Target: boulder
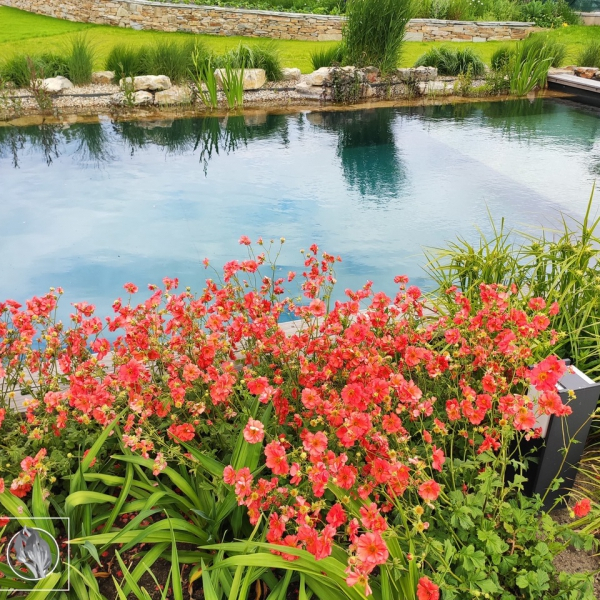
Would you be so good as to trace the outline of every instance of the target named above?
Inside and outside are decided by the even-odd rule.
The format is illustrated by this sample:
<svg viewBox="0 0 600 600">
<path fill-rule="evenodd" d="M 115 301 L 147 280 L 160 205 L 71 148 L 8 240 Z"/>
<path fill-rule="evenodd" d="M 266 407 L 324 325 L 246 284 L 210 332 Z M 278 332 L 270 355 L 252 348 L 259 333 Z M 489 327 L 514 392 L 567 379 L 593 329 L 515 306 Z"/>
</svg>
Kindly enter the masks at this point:
<svg viewBox="0 0 600 600">
<path fill-rule="evenodd" d="M 74 86 L 72 82 L 66 78 L 62 76 L 58 76 L 56 77 L 43 79 L 41 83 L 42 87 L 50 94 L 56 94 L 64 90 L 73 88 Z"/>
<path fill-rule="evenodd" d="M 173 87 L 167 90 L 156 92 L 155 96 L 154 96 L 156 104 L 163 105 L 169 105 L 190 104 L 192 100 L 190 91 L 188 88 L 180 87 Z"/>
<path fill-rule="evenodd" d="M 149 91 L 153 92 L 166 90 L 172 87 L 170 80 L 167 76 L 163 75 L 153 76 L 155 75 L 146 75 L 144 76 L 137 76 L 132 79 L 130 78 L 120 79 L 120 85 L 122 89 L 126 85 L 133 85 L 134 91 Z"/>
<path fill-rule="evenodd" d="M 112 84 L 115 74 L 113 71 L 101 71 L 92 73 L 92 83 L 95 84 L 103 85 Z"/>
<path fill-rule="evenodd" d="M 154 104 L 154 98 L 153 94 L 147 91 L 136 91 L 133 95 L 133 106 L 146 106 Z"/>
<path fill-rule="evenodd" d="M 296 81 L 300 79 L 301 73 L 300 69 L 296 68 L 282 68 L 282 81 Z"/>
<path fill-rule="evenodd" d="M 425 82 L 421 82 L 418 84 L 418 88 L 421 94 L 434 96 L 451 95 L 454 93 L 454 86 L 448 82 L 442 81 L 427 81 Z"/>
<path fill-rule="evenodd" d="M 378 78 L 380 74 L 380 70 L 376 67 L 372 66 L 369 66 L 362 69 L 361 70 L 364 76 L 364 79 L 369 83 L 374 83 Z"/>
<path fill-rule="evenodd" d="M 266 74 L 264 69 L 244 69 L 243 76 L 243 90 L 256 90 L 262 88 L 266 82 Z M 220 87 L 222 88 L 223 79 L 226 78 L 226 69 L 217 69 L 215 72 L 215 76 Z M 240 69 L 233 69 L 234 72 L 239 75 Z"/>
<path fill-rule="evenodd" d="M 319 100 L 323 98 L 323 90 L 321 86 L 312 86 L 308 81 L 304 81 L 297 84 L 294 90 L 299 94 L 308 98 L 315 99 Z"/>
<path fill-rule="evenodd" d="M 425 67 L 410 68 L 401 68 L 396 71 L 398 77 L 403 81 L 416 81 L 421 82 L 430 81 L 436 79 L 438 74 L 436 67 Z"/>
<path fill-rule="evenodd" d="M 574 75 L 587 79 L 593 79 L 600 69 L 593 67 L 576 67 L 574 71 Z"/>
<path fill-rule="evenodd" d="M 321 86 L 331 80 L 331 75 L 332 67 L 323 67 L 313 72 L 307 76 L 306 81 L 309 86 Z"/>
</svg>

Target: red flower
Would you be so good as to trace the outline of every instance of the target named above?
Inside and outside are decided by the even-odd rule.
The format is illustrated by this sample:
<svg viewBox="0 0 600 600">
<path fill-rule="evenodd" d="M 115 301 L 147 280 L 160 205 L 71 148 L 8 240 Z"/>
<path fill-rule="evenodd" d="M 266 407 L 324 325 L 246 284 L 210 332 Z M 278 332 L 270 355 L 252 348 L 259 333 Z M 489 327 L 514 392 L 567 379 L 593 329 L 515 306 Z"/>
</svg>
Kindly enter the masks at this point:
<svg viewBox="0 0 600 600">
<path fill-rule="evenodd" d="M 10 518 L 5 516 L 1 516 L 3 517 L 0 517 L 0 528 L 4 527 L 10 522 Z"/>
<path fill-rule="evenodd" d="M 187 442 L 193 439 L 195 435 L 195 430 L 192 424 L 185 423 L 187 424 L 174 425 L 176 424 L 171 425 L 168 429 L 169 436 L 174 438 L 176 442 L 181 441 Z"/>
<path fill-rule="evenodd" d="M 425 482 L 419 486 L 418 491 L 419 495 L 426 501 L 434 501 L 438 498 L 441 488 L 439 484 L 432 479 Z"/>
<path fill-rule="evenodd" d="M 285 449 L 281 443 L 277 441 L 273 441 L 265 447 L 266 465 L 275 475 L 286 475 L 289 471 L 289 466 L 287 462 Z"/>
<path fill-rule="evenodd" d="M 439 592 L 439 587 L 428 578 L 423 576 L 419 581 L 417 587 L 417 596 L 418 600 L 439 600 L 440 595 Z"/>
<path fill-rule="evenodd" d="M 253 444 L 259 443 L 263 441 L 264 437 L 264 426 L 262 422 L 254 419 L 253 418 L 249 418 L 248 422 L 244 429 L 243 434 L 244 438 L 248 443 Z"/>
<path fill-rule="evenodd" d="M 577 518 L 581 518 L 586 516 L 590 512 L 591 508 L 591 503 L 588 498 L 584 498 L 575 504 L 573 510 Z"/>
<path fill-rule="evenodd" d="M 442 470 L 442 466 L 446 459 L 443 450 L 437 448 L 434 444 L 432 453 L 433 457 L 432 465 L 434 469 L 441 472 Z"/>
<path fill-rule="evenodd" d="M 360 536 L 357 541 L 357 556 L 360 561 L 369 565 L 375 565 L 384 564 L 387 560 L 389 553 L 386 545 L 380 534 L 376 533 L 367 533 Z"/>
</svg>

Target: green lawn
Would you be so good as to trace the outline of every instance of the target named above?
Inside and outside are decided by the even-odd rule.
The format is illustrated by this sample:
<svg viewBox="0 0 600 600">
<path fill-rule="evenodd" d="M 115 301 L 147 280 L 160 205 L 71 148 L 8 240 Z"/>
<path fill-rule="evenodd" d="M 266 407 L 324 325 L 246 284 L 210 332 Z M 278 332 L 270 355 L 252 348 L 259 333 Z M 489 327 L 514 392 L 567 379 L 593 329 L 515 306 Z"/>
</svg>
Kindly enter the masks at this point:
<svg viewBox="0 0 600 600">
<path fill-rule="evenodd" d="M 111 47 L 119 43 L 141 46 L 160 38 L 188 39 L 196 37 L 202 40 L 209 47 L 220 53 L 225 51 L 238 44 L 243 39 L 252 43 L 257 42 L 256 38 L 226 37 L 203 35 L 199 36 L 183 33 L 166 33 L 150 31 L 138 31 L 116 27 L 77 23 L 33 14 L 7 7 L 0 7 L 0 57 L 7 57 L 16 52 L 35 54 L 52 51 L 59 52 L 64 48 L 70 36 L 77 32 L 85 30 L 97 49 L 96 69 L 104 69 L 104 61 Z M 316 48 L 331 45 L 331 42 L 314 42 L 278 40 L 284 66 L 298 67 L 304 72 L 311 72 L 310 53 Z M 569 46 L 568 62 L 572 59 L 584 43 L 592 39 L 600 39 L 600 27 L 569 27 L 554 31 L 550 34 Z M 418 57 L 426 50 L 439 43 L 406 42 L 401 60 L 401 66 L 412 66 Z M 496 42 L 462 43 L 449 45 L 472 46 L 488 64 L 492 53 L 502 43 Z"/>
</svg>

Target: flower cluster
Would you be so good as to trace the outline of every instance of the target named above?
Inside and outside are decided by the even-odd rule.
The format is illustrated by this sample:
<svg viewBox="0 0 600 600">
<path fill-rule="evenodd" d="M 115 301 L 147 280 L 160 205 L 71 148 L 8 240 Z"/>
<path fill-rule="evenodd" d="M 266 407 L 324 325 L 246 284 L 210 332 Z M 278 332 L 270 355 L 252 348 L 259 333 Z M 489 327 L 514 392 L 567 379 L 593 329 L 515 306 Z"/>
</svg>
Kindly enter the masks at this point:
<svg viewBox="0 0 600 600">
<path fill-rule="evenodd" d="M 201 295 L 178 291 L 177 279 L 164 279 L 164 289 L 149 285 L 149 297 L 136 304 L 131 299 L 140 292 L 134 284 L 125 284 L 130 301 L 115 300 L 113 316 L 101 321 L 90 304 L 76 303 L 69 328 L 52 318 L 61 289 L 30 301 L 25 308 L 11 300 L 0 305 L 0 375 L 14 386 L 31 390 L 24 423 L 16 435 L 41 448 L 35 457 L 22 460 L 22 471 L 11 480 L 10 492 L 23 498 L 30 490 L 34 477 L 46 475 L 45 446 L 63 435 L 70 423 L 100 430 L 119 418 L 124 446 L 153 461 L 151 470 L 158 478 L 173 458 L 192 457 L 184 451 L 190 444 L 219 458 L 231 455 L 231 436 L 238 432 L 249 447 L 261 449 L 260 470 L 227 465 L 222 476 L 253 524 L 266 517 L 266 538 L 284 558 L 294 561 L 302 548 L 319 560 L 331 555 L 336 544 L 348 550 L 346 582 L 370 590 L 369 577 L 389 563 L 406 564 L 414 559 L 408 540 L 428 532 L 441 502 L 449 506 L 451 493 L 465 494 L 478 483 L 481 471 L 468 464 L 506 465 L 512 442 L 539 437 L 539 415 L 565 416 L 571 411 L 556 392 L 556 384 L 567 367 L 548 352 L 557 335 L 548 326 L 558 307 L 535 297 L 523 306 L 514 288 L 481 284 L 481 307 L 475 310 L 468 299 L 455 288 L 447 290 L 455 309 L 439 315 L 403 275 L 396 278 L 398 293 L 393 297 L 374 292 L 369 282 L 361 290 L 345 290 L 346 300 L 330 303 L 336 258 L 313 246 L 305 253 L 301 303 L 283 297 L 285 285 L 295 280 L 295 272 L 279 278 L 260 275 L 260 267 L 269 261 L 267 252 L 225 264 L 223 284 L 208 279 Z M 419 600 L 438 600 L 438 585 L 428 577 L 420 578 L 416 592 Z M 296 315 L 300 325 L 287 334 L 278 326 L 283 311 Z M 527 393 L 530 384 L 541 392 L 535 403 Z M 587 507 L 580 503 L 574 513 L 582 515 Z M 250 241 L 244 237 L 239 242 L 251 250 Z"/>
</svg>

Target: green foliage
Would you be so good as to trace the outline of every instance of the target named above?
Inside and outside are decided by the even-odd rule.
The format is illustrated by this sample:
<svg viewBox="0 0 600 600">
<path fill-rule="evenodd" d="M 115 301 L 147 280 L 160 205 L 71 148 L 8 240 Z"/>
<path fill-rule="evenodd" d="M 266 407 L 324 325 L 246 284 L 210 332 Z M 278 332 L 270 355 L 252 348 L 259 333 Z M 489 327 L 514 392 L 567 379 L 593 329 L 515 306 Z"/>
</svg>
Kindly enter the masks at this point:
<svg viewBox="0 0 600 600">
<path fill-rule="evenodd" d="M 592 40 L 582 48 L 577 57 L 576 62 L 578 66 L 593 67 L 600 68 L 600 40 Z"/>
<path fill-rule="evenodd" d="M 597 231 L 600 219 L 591 220 L 592 196 L 584 220 L 574 226 L 563 220 L 563 230 L 558 236 L 544 230 L 541 237 L 521 234 L 521 241 L 517 242 L 512 232 L 505 232 L 503 222 L 498 227 L 494 226 L 494 235 L 489 239 L 482 236 L 477 247 L 461 239 L 449 244 L 447 248 L 428 251 L 428 271 L 438 286 L 438 293 L 455 285 L 471 299 L 475 298 L 480 283 L 502 283 L 509 286 L 514 283 L 525 298 L 541 296 L 549 303 L 556 301 L 560 307 L 560 313 L 552 318 L 551 327 L 560 333 L 554 350 L 558 356 L 573 359 L 574 363 L 591 377 L 600 377 L 600 302 L 598 292 L 599 280 L 597 266 L 600 259 L 600 237 Z M 435 297 L 444 298 L 434 292 Z"/>
<path fill-rule="evenodd" d="M 189 71 L 193 66 L 192 55 L 200 47 L 200 42 L 196 42 L 188 41 L 184 43 L 179 43 L 173 40 L 158 39 L 152 46 L 142 48 L 140 51 L 143 74 L 152 75 L 166 75 L 173 83 L 182 83 L 189 75 Z"/>
<path fill-rule="evenodd" d="M 24 54 L 15 54 L 4 62 L 0 67 L 0 76 L 5 81 L 9 81 L 22 88 L 29 86 L 31 78 L 31 66 L 32 64 L 38 77 L 52 77 L 60 75 L 68 77 L 69 73 L 68 65 L 66 59 L 57 54 L 51 53 L 47 53 L 40 56 L 34 57 L 30 57 Z"/>
<path fill-rule="evenodd" d="M 128 77 L 132 77 L 144 74 L 142 60 L 142 51 L 133 47 L 122 44 L 119 44 L 112 47 L 106 60 L 105 69 L 115 73 L 114 80 L 117 84 L 121 78 Z"/>
<path fill-rule="evenodd" d="M 218 106 L 218 97 L 217 82 L 210 55 L 207 57 L 203 54 L 202 47 L 197 47 L 192 54 L 192 60 L 194 67 L 190 74 L 195 85 L 197 96 L 206 107 L 212 110 Z"/>
<path fill-rule="evenodd" d="M 68 77 L 74 85 L 83 85 L 90 82 L 93 70 L 94 58 L 94 51 L 89 39 L 85 34 L 79 33 L 72 38 L 65 60 L 68 71 Z"/>
<path fill-rule="evenodd" d="M 310 54 L 310 58 L 313 70 L 317 70 L 323 67 L 330 67 L 336 64 L 342 64 L 344 56 L 344 48 L 341 43 L 336 45 L 321 49 L 314 50 Z"/>
<path fill-rule="evenodd" d="M 277 42 L 271 41 L 252 45 L 241 43 L 235 48 L 227 53 L 220 59 L 220 63 L 224 66 L 228 64 L 233 68 L 260 69 L 265 70 L 267 80 L 272 81 L 278 81 L 282 79 L 282 73 L 281 58 Z"/>
<path fill-rule="evenodd" d="M 344 26 L 342 35 L 345 49 L 345 62 L 356 67 L 374 66 L 379 68 L 383 74 L 396 68 L 402 48 L 405 33 L 408 22 L 413 16 L 415 11 L 415 0 L 349 0 L 347 7 L 347 20 Z"/>
<path fill-rule="evenodd" d="M 565 0 L 532 0 L 529 2 L 523 3 L 520 8 L 521 20 L 533 22 L 537 27 L 552 28 L 562 27 L 565 23 L 569 25 L 576 25 L 580 23 L 581 19 Z"/>
<path fill-rule="evenodd" d="M 230 63 L 226 63 L 223 69 L 221 69 L 221 79 L 222 89 L 227 101 L 228 108 L 231 110 L 243 107 L 243 97 L 244 91 L 243 87 L 244 73 L 245 69 L 244 69 L 243 63 L 241 67 L 233 67 Z"/>
<path fill-rule="evenodd" d="M 471 48 L 454 48 L 447 46 L 435 47 L 421 56 L 414 65 L 417 66 L 423 66 L 436 67 L 440 75 L 458 76 L 457 75 L 470 73 L 473 77 L 479 77 L 485 73 L 485 65 L 479 56 Z"/>
<path fill-rule="evenodd" d="M 511 53 L 507 69 L 510 81 L 510 93 L 520 96 L 525 95 L 537 87 L 544 88 L 549 67 L 559 67 L 566 57 L 566 47 L 562 44 L 551 39 L 546 35 L 537 34 L 530 37 L 516 45 Z"/>
<path fill-rule="evenodd" d="M 491 66 L 493 70 L 498 71 L 506 68 L 509 63 L 512 50 L 510 46 L 506 45 L 502 45 L 494 51 L 491 57 Z"/>
</svg>

